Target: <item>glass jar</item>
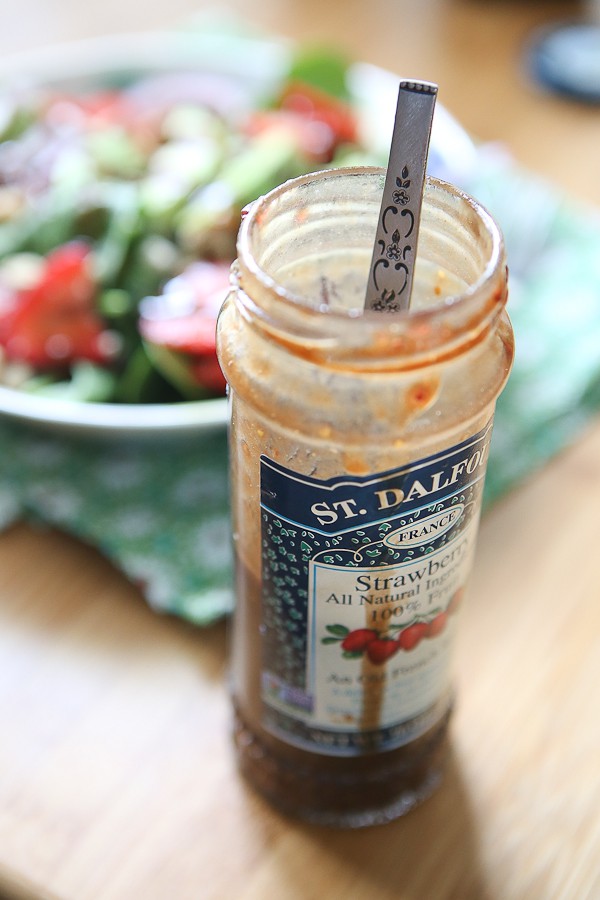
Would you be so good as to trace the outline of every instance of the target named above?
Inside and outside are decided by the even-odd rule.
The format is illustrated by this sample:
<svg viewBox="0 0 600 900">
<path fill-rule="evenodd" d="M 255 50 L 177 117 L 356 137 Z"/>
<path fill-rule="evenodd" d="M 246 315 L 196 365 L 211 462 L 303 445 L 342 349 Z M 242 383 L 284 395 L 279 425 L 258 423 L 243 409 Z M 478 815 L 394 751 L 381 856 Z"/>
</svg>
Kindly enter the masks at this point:
<svg viewBox="0 0 600 900">
<path fill-rule="evenodd" d="M 460 190 L 434 179 L 427 179 L 411 310 L 403 313 L 364 312 L 363 302 L 384 181 L 381 169 L 355 168 L 313 173 L 288 182 L 256 201 L 241 226 L 231 291 L 218 320 L 218 354 L 230 388 L 232 521 L 236 563 L 236 606 L 232 629 L 232 692 L 235 711 L 235 742 L 242 773 L 279 809 L 316 823 L 355 826 L 384 822 L 402 814 L 429 795 L 440 781 L 447 749 L 447 729 L 452 703 L 450 658 L 460 601 L 473 556 L 495 401 L 508 376 L 513 354 L 512 330 L 506 314 L 507 275 L 501 234 L 487 212 Z M 392 237 L 385 258 L 395 261 Z"/>
</svg>

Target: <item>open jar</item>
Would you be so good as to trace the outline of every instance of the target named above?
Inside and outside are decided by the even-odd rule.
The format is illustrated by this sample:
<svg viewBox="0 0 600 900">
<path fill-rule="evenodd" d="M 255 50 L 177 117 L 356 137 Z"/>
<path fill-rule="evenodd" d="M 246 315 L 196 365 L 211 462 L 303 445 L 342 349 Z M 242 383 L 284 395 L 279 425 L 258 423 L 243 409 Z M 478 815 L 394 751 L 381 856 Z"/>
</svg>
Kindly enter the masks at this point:
<svg viewBox="0 0 600 900">
<path fill-rule="evenodd" d="M 230 388 L 232 521 L 236 563 L 236 604 L 232 632 L 232 691 L 236 717 L 235 740 L 242 773 L 279 808 L 313 822 L 353 827 L 389 821 L 427 797 L 441 780 L 452 699 L 450 660 L 458 609 L 473 558 L 495 402 L 509 374 L 513 352 L 512 330 L 506 313 L 507 275 L 501 234 L 488 213 L 460 190 L 432 178 L 426 181 L 411 311 L 393 314 L 362 311 L 385 174 L 380 168 L 351 168 L 308 174 L 285 184 L 255 202 L 241 227 L 232 288 L 218 322 L 218 355 Z"/>
</svg>

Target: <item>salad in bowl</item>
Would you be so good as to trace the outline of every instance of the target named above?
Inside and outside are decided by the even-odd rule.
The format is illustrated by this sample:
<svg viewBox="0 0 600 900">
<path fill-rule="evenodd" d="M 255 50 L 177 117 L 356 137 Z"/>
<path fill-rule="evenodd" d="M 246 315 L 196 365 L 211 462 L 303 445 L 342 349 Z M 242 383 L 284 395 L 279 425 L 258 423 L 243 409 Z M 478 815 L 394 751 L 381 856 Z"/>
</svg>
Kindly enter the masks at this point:
<svg viewBox="0 0 600 900">
<path fill-rule="evenodd" d="M 247 40 L 243 51 L 261 54 L 262 65 L 248 78 L 239 60 L 240 39 L 231 39 L 218 65 L 206 59 L 193 35 L 166 55 L 163 35 L 156 61 L 151 38 L 123 43 L 124 54 L 106 54 L 97 62 L 84 55 L 69 73 L 22 73 L 4 78 L 0 114 L 0 411 L 13 415 L 90 425 L 126 427 L 225 421 L 225 383 L 215 357 L 215 318 L 227 292 L 238 226 L 244 206 L 279 183 L 301 173 L 358 159 L 377 163 L 361 138 L 360 115 L 348 88 L 347 65 L 331 51 L 295 50 L 273 54 L 273 46 Z"/>
<path fill-rule="evenodd" d="M 328 166 L 386 163 L 398 78 L 373 66 L 350 64 L 331 49 L 301 47 L 232 30 L 201 31 L 116 36 L 56 48 L 0 63 L 0 414 L 57 427 L 138 433 L 225 426 L 226 418 L 225 384 L 215 357 L 215 318 L 225 296 L 243 207 L 287 178 Z M 440 104 L 436 106 L 429 169 L 444 178 L 450 163 L 468 159 L 473 143 Z"/>
</svg>

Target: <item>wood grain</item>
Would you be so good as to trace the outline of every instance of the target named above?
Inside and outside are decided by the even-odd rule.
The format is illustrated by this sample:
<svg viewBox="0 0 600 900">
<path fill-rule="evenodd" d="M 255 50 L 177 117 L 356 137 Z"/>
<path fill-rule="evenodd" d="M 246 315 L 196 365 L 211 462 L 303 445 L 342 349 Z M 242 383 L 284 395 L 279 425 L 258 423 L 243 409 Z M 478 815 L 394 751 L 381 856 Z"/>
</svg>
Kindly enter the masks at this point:
<svg viewBox="0 0 600 900">
<path fill-rule="evenodd" d="M 261 900 L 270 896 L 282 900 L 388 900 L 594 900 L 600 896 L 600 719 L 595 693 L 600 680 L 600 580 L 597 545 L 600 502 L 600 422 L 573 446 L 484 517 L 456 658 L 458 703 L 453 725 L 453 754 L 443 788 L 419 810 L 391 825 L 352 834 L 305 827 L 277 815 L 241 783 L 234 769 L 229 740 L 226 625 L 200 631 L 150 612 L 138 594 L 97 552 L 59 533 L 16 525 L 0 539 L 0 896 L 68 900 Z M 544 95 L 528 82 L 522 68 L 522 45 L 537 23 L 572 12 L 572 5 L 425 1 L 419 4 L 350 0 L 346 4 L 261 0 L 253 10 L 257 25 L 300 38 L 338 38 L 353 56 L 441 83 L 441 99 L 470 129 L 485 139 L 506 141 L 518 158 L 579 197 L 600 202 L 596 160 L 600 124 L 597 112 Z M 54 2 L 44 5 L 46 18 L 52 10 L 52 40 L 110 30 L 105 5 L 98 9 Z M 148 4 L 148 25 L 168 25 L 193 6 L 155 1 Z M 41 39 L 32 18 L 31 29 L 10 22 L 2 44 L 34 45 Z M 122 10 L 122 28 L 139 27 L 139 14 Z M 42 8 L 42 0 L 26 0 L 28 16 Z"/>
</svg>

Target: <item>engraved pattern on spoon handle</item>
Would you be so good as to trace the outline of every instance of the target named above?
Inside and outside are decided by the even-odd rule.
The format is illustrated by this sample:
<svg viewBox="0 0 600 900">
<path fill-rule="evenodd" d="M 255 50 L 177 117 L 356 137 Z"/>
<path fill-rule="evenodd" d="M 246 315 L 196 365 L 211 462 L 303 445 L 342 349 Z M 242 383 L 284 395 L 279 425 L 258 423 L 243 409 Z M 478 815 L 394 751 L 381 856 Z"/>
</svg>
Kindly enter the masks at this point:
<svg viewBox="0 0 600 900">
<path fill-rule="evenodd" d="M 400 84 L 390 154 L 366 292 L 365 309 L 386 312 L 395 312 L 408 309 L 410 305 L 427 158 L 437 91 L 437 86 L 429 82 L 402 80 Z"/>
</svg>

